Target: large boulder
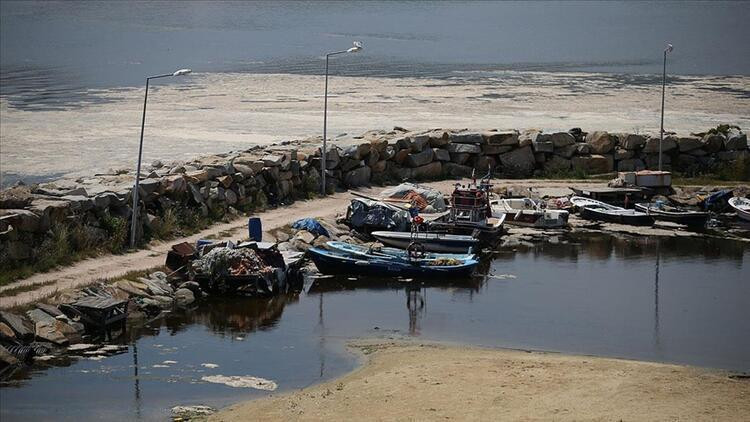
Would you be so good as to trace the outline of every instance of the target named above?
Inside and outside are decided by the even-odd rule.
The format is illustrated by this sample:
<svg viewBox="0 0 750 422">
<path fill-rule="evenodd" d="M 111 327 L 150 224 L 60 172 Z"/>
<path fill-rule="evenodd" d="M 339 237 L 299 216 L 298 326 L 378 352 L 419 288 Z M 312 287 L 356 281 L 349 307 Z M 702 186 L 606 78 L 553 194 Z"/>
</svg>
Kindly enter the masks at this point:
<svg viewBox="0 0 750 422">
<path fill-rule="evenodd" d="M 407 161 L 407 164 L 411 167 L 417 167 L 425 165 L 433 161 L 434 154 L 433 149 L 428 147 L 421 151 L 421 152 L 409 154 Z"/>
<path fill-rule="evenodd" d="M 484 139 L 480 133 L 472 132 L 461 132 L 457 133 L 453 133 L 449 136 L 452 143 L 470 144 L 480 144 L 484 143 Z"/>
<path fill-rule="evenodd" d="M 518 131 L 514 130 L 508 130 L 504 131 L 492 131 L 484 132 L 482 135 L 486 143 L 491 145 L 506 146 L 517 146 L 519 142 L 519 135 Z"/>
<path fill-rule="evenodd" d="M 432 150 L 434 151 L 434 153 L 435 159 L 441 161 L 451 161 L 450 154 L 447 150 L 440 148 Z"/>
<path fill-rule="evenodd" d="M 429 135 L 425 134 L 415 135 L 411 136 L 411 144 L 410 148 L 413 153 L 418 153 L 422 151 L 425 147 L 429 145 Z"/>
<path fill-rule="evenodd" d="M 634 134 L 624 134 L 619 137 L 618 138 L 620 146 L 628 150 L 634 150 L 642 148 L 646 143 L 647 139 L 644 135 Z"/>
<path fill-rule="evenodd" d="M 35 330 L 34 323 L 22 316 L 4 311 L 0 311 L 0 319 L 8 325 L 14 332 L 17 338 L 26 341 L 33 340 Z"/>
<path fill-rule="evenodd" d="M 541 133 L 536 133 L 532 138 L 531 144 L 533 148 L 533 151 L 538 153 L 542 152 L 549 153 L 553 152 L 554 148 L 554 144 L 550 139 L 550 135 Z"/>
<path fill-rule="evenodd" d="M 553 155 L 549 160 L 545 160 L 543 164 L 543 170 L 548 173 L 554 173 L 571 169 L 571 160 L 557 155 Z"/>
<path fill-rule="evenodd" d="M 588 133 L 585 138 L 586 143 L 589 144 L 591 153 L 596 154 L 606 154 L 610 152 L 614 147 L 616 143 L 615 138 L 605 131 L 593 131 L 595 132 Z"/>
<path fill-rule="evenodd" d="M 450 142 L 450 137 L 449 133 L 443 130 L 434 130 L 429 133 L 429 143 L 431 147 L 435 148 L 440 147 L 446 145 Z"/>
<path fill-rule="evenodd" d="M 535 166 L 535 158 L 533 153 L 531 147 L 527 146 L 501 155 L 499 157 L 500 164 L 502 165 L 503 173 L 508 176 L 519 177 L 525 177 L 529 176 L 533 173 Z"/>
<path fill-rule="evenodd" d="M 443 175 L 446 177 L 470 177 L 473 171 L 473 168 L 468 166 L 458 164 L 451 162 L 443 163 L 442 168 Z"/>
<path fill-rule="evenodd" d="M 175 304 L 178 306 L 184 307 L 192 304 L 195 300 L 195 296 L 193 292 L 189 289 L 185 288 L 180 288 L 175 291 L 174 298 Z"/>
<path fill-rule="evenodd" d="M 567 146 L 575 143 L 575 137 L 571 134 L 567 132 L 558 132 L 552 133 L 549 137 L 549 139 L 553 144 L 555 148 L 559 148 Z"/>
<path fill-rule="evenodd" d="M 524 131 L 520 133 L 518 138 L 519 142 L 518 146 L 521 147 L 531 145 L 537 138 L 541 131 L 536 129 L 530 129 Z"/>
<path fill-rule="evenodd" d="M 482 152 L 481 146 L 472 144 L 450 143 L 447 147 L 448 152 L 453 153 L 457 153 L 478 154 Z"/>
<path fill-rule="evenodd" d="M 419 179 L 435 179 L 440 177 L 442 173 L 442 165 L 440 161 L 437 161 L 418 167 L 412 169 L 412 177 Z"/>
<path fill-rule="evenodd" d="M 468 162 L 471 156 L 471 154 L 465 153 L 450 153 L 451 162 L 461 165 L 463 165 Z"/>
<path fill-rule="evenodd" d="M 581 170 L 588 174 L 599 174 L 612 172 L 614 168 L 614 161 L 611 155 L 593 155 L 589 156 L 576 156 L 572 158 L 572 165 L 574 169 Z"/>
<path fill-rule="evenodd" d="M 0 209 L 0 219 L 3 223 L 12 225 L 14 229 L 26 232 L 37 232 L 40 228 L 40 217 L 36 214 L 30 211 L 22 209 L 7 209 L 9 210 Z"/>
<path fill-rule="evenodd" d="M 748 148 L 747 139 L 746 134 L 742 132 L 735 128 L 730 128 L 726 135 L 726 139 L 724 143 L 725 149 L 730 151 L 737 150 L 744 150 Z"/>
<path fill-rule="evenodd" d="M 712 134 L 710 133 L 705 135 L 702 139 L 703 148 L 709 153 L 715 153 L 719 151 L 723 148 L 726 138 L 722 133 Z"/>
<path fill-rule="evenodd" d="M 503 145 L 485 144 L 481 146 L 483 155 L 496 155 L 508 152 L 514 149 L 516 147 L 509 145 Z"/>
<path fill-rule="evenodd" d="M 633 158 L 635 154 L 635 151 L 626 149 L 619 147 L 617 147 L 614 152 L 614 160 L 617 161 L 629 159 Z"/>
<path fill-rule="evenodd" d="M 624 159 L 617 162 L 617 170 L 622 172 L 625 171 L 639 171 L 645 169 L 645 165 L 641 159 L 633 158 L 628 159 Z"/>
<path fill-rule="evenodd" d="M 371 171 L 370 167 L 365 166 L 353 170 L 348 172 L 344 174 L 343 182 L 347 187 L 351 187 L 364 186 L 369 184 L 371 175 Z"/>
<path fill-rule="evenodd" d="M 678 137 L 671 135 L 669 136 L 665 136 L 662 143 L 662 153 L 667 152 L 673 150 L 677 148 L 677 143 Z M 646 153 L 658 153 L 660 140 L 659 138 L 649 138 L 643 150 Z"/>
<path fill-rule="evenodd" d="M 688 136 L 684 137 L 677 138 L 677 144 L 679 152 L 686 152 L 701 148 L 703 144 L 700 138 L 692 136 Z"/>
<path fill-rule="evenodd" d="M 569 144 L 558 148 L 555 148 L 554 153 L 554 154 L 557 155 L 570 159 L 577 151 L 578 149 L 578 145 L 574 144 Z"/>
</svg>

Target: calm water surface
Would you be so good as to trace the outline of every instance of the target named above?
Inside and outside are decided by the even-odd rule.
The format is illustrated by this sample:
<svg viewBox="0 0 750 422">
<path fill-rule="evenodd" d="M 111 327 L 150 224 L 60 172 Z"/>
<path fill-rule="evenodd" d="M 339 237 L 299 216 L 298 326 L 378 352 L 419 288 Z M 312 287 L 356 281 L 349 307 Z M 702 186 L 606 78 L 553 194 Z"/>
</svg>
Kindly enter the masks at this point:
<svg viewBox="0 0 750 422">
<path fill-rule="evenodd" d="M 3 1 L 0 7 L 0 87 L 13 106 L 40 109 L 86 104 L 88 89 L 141 85 L 145 76 L 188 66 L 197 72 L 241 72 L 322 74 L 322 54 L 347 48 L 354 39 L 365 42 L 365 52 L 338 62 L 332 71 L 352 76 L 481 77 L 483 72 L 505 70 L 582 71 L 624 74 L 661 74 L 661 55 L 666 42 L 672 42 L 676 48 L 670 58 L 670 74 L 748 75 L 750 71 L 750 26 L 750 6 L 745 2 L 421 2 L 402 1 L 330 2 L 92 2 Z"/>
<path fill-rule="evenodd" d="M 200 378 L 206 375 L 253 375 L 277 381 L 280 391 L 299 388 L 343 374 L 358 365 L 355 357 L 345 351 L 345 340 L 352 337 L 403 336 L 493 346 L 527 348 L 678 363 L 750 372 L 750 249 L 742 243 L 697 239 L 626 239 L 604 236 L 541 244 L 533 248 L 503 251 L 484 264 L 485 277 L 454 284 L 441 280 L 416 286 L 397 281 L 330 279 L 309 281 L 303 293 L 269 299 L 211 299 L 192 311 L 174 313 L 128 333 L 129 352 L 99 361 L 75 360 L 62 367 L 34 368 L 0 390 L 2 421 L 36 419 L 77 420 L 81 418 L 159 420 L 167 417 L 169 407 L 180 404 L 206 404 L 218 407 L 268 393 L 203 382 Z M 220 365 L 212 370 L 201 366 L 202 362 Z M 178 362 L 160 368 L 165 360 Z"/>
</svg>

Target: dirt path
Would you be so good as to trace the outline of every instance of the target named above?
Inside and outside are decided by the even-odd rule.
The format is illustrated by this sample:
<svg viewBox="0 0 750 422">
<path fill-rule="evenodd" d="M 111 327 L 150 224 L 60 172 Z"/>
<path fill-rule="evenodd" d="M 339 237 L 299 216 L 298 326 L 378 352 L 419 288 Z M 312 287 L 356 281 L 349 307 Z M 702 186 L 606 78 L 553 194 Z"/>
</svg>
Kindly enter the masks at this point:
<svg viewBox="0 0 750 422">
<path fill-rule="evenodd" d="M 146 249 L 122 255 L 108 255 L 87 259 L 70 266 L 43 273 L 36 274 L 28 278 L 0 287 L 0 293 L 20 289 L 25 291 L 0 297 L 0 310 L 31 303 L 52 295 L 61 290 L 88 285 L 98 280 L 116 278 L 122 276 L 131 271 L 146 270 L 163 264 L 171 245 L 185 241 L 193 243 L 202 238 L 220 235 L 224 238 L 246 238 L 246 217 L 228 223 L 216 224 L 194 235 L 162 242 L 154 242 Z M 323 199 L 307 201 L 298 201 L 291 205 L 257 214 L 262 220 L 263 227 L 266 232 L 305 217 L 332 217 L 339 213 L 344 212 L 352 196 L 344 191 Z M 597 184 L 602 185 L 603 181 L 492 180 L 498 186 L 514 185 L 535 186 L 542 194 L 561 195 L 569 193 L 566 186 L 591 186 Z M 426 183 L 444 192 L 450 192 L 456 180 Z M 361 193 L 377 196 L 382 189 L 380 187 L 358 189 Z"/>
<path fill-rule="evenodd" d="M 748 380 L 732 379 L 722 372 L 683 366 L 583 356 L 574 356 L 551 353 L 428 344 L 375 341 L 356 342 L 353 346 L 370 356 L 364 367 L 342 378 L 294 392 L 238 404 L 213 415 L 211 421 L 261 420 L 515 420 L 651 420 L 732 421 L 745 419 L 750 412 L 750 384 Z"/>
</svg>

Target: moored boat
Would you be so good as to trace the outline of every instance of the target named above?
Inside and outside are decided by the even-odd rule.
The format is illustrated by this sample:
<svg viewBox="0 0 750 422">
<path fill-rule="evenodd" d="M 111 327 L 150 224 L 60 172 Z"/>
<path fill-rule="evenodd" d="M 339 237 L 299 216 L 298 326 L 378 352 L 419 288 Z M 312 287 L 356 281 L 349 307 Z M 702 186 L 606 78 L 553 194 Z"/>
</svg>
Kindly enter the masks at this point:
<svg viewBox="0 0 750 422">
<path fill-rule="evenodd" d="M 668 221 L 693 227 L 703 227 L 710 217 L 710 213 L 689 210 L 681 207 L 672 206 L 661 202 L 653 202 L 651 203 L 639 203 L 635 205 L 635 209 L 651 216 L 657 220 Z"/>
<path fill-rule="evenodd" d="M 746 221 L 750 221 L 750 199 L 742 197 L 733 197 L 727 201 L 740 218 Z"/>
<path fill-rule="evenodd" d="M 326 245 L 328 249 L 358 257 L 363 257 L 385 259 L 408 260 L 414 260 L 414 257 L 409 255 L 408 250 L 389 247 L 378 247 L 358 245 L 350 243 L 338 241 L 327 241 Z M 475 258 L 474 254 L 441 253 L 427 252 L 417 258 L 422 261 L 426 261 L 440 259 L 451 259 L 462 260 Z"/>
<path fill-rule="evenodd" d="M 410 277 L 467 277 L 472 275 L 478 263 L 476 259 L 441 259 L 425 261 L 405 261 L 401 260 L 359 257 L 354 257 L 345 253 L 313 247 L 306 251 L 319 271 L 325 274 L 337 274 L 391 277 L 395 276 Z"/>
<path fill-rule="evenodd" d="M 621 224 L 643 226 L 651 226 L 654 222 L 653 217 L 648 214 L 635 210 L 618 207 L 588 198 L 574 196 L 569 199 L 575 206 L 579 208 L 581 217 L 590 220 L 602 221 Z"/>
<path fill-rule="evenodd" d="M 470 253 L 479 245 L 479 240 L 470 235 L 458 235 L 442 233 L 424 232 L 413 233 L 407 232 L 381 231 L 375 231 L 370 234 L 382 243 L 396 248 L 407 249 L 412 242 L 418 242 L 424 247 L 425 251 L 432 252 L 455 253 Z"/>
<path fill-rule="evenodd" d="M 559 228 L 567 225 L 569 213 L 563 210 L 550 210 L 542 208 L 539 202 L 529 198 L 511 198 L 509 199 L 496 199 L 490 201 L 492 217 L 497 218 L 502 218 L 509 224 L 532 227 L 543 228 Z"/>
</svg>

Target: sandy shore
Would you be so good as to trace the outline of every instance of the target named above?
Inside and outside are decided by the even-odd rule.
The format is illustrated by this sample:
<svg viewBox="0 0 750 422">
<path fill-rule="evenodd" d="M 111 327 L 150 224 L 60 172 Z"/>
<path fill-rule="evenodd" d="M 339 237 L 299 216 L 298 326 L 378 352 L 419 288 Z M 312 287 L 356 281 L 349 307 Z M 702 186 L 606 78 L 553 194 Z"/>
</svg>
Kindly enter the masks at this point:
<svg viewBox="0 0 750 422">
<path fill-rule="evenodd" d="M 366 364 L 360 369 L 339 379 L 301 390 L 238 404 L 213 415 L 209 420 L 218 421 L 254 420 L 601 420 L 678 420 L 735 421 L 745 419 L 750 412 L 750 380 L 729 378 L 727 373 L 692 367 L 616 359 L 465 346 L 369 340 L 353 342 L 352 347 L 367 356 Z"/>
</svg>

